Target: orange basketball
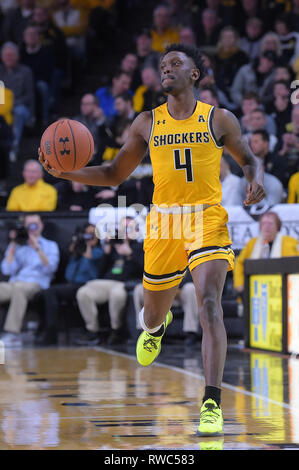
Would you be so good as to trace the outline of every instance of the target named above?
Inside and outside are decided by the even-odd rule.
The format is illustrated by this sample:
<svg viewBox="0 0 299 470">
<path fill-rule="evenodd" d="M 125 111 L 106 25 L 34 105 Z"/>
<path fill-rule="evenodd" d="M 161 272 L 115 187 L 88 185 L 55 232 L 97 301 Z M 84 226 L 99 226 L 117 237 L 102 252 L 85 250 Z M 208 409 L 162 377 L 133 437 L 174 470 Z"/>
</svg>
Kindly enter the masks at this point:
<svg viewBox="0 0 299 470">
<path fill-rule="evenodd" d="M 61 119 L 51 124 L 44 132 L 41 139 L 40 147 L 46 159 L 49 163 L 51 167 L 57 170 L 66 172 L 71 171 L 75 171 L 83 167 L 85 167 L 92 157 L 94 152 L 94 141 L 92 135 L 86 126 L 76 120 L 66 119 Z"/>
</svg>

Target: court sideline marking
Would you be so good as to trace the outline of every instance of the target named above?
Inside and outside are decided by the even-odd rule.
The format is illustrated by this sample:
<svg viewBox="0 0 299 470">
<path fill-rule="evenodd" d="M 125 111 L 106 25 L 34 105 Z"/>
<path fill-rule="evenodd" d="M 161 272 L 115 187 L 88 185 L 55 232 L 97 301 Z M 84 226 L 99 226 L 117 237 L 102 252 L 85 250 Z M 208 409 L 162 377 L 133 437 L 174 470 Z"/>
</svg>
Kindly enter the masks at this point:
<svg viewBox="0 0 299 470">
<path fill-rule="evenodd" d="M 279 402 L 268 397 L 251 392 L 224 382 L 223 381 L 222 387 L 231 391 L 245 395 L 262 400 L 289 410 L 295 413 L 299 413 L 299 408 L 295 407 L 283 402 Z M 188 375 L 199 380 L 204 381 L 204 378 L 198 374 L 175 366 L 172 366 L 157 362 L 153 362 L 152 366 L 157 367 L 162 367 L 186 375 Z M 95 349 L 102 352 L 107 354 L 114 355 L 128 359 L 138 362 L 134 356 L 116 351 L 103 348 L 97 346 Z"/>
</svg>

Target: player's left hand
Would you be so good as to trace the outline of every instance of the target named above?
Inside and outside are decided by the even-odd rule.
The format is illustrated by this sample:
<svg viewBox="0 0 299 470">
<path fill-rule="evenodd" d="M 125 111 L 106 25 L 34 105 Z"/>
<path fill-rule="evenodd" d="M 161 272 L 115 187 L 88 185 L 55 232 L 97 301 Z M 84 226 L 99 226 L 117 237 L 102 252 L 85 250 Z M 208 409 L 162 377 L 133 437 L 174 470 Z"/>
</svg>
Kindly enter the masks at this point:
<svg viewBox="0 0 299 470">
<path fill-rule="evenodd" d="M 53 176 L 56 177 L 60 177 L 62 174 L 62 172 L 51 167 L 49 163 L 46 159 L 41 149 L 39 148 L 38 150 L 39 160 L 45 170 Z"/>
<path fill-rule="evenodd" d="M 255 204 L 261 201 L 266 195 L 263 185 L 255 181 L 254 181 L 247 186 L 247 191 L 246 198 L 244 201 L 244 205 L 246 206 L 250 205 Z"/>
</svg>

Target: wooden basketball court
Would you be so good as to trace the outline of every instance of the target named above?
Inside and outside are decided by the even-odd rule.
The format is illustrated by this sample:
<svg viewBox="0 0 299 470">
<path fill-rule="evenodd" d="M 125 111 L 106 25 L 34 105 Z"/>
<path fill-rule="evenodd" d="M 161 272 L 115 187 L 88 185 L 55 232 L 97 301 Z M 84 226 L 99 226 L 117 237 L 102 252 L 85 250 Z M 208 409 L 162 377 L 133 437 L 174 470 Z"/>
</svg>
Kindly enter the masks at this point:
<svg viewBox="0 0 299 470">
<path fill-rule="evenodd" d="M 224 382 L 222 404 L 225 422 L 223 438 L 197 438 L 196 433 L 204 384 L 199 363 L 196 356 L 201 350 L 182 360 L 183 367 L 178 367 L 164 360 L 162 352 L 160 362 L 146 368 L 139 366 L 133 354 L 98 348 L 66 348 L 6 350 L 5 365 L 0 365 L 0 412 L 1 416 L 0 437 L 0 449 L 100 449 L 104 450 L 179 449 L 191 450 L 216 449 L 299 449 L 299 361 L 259 352 L 234 352 L 231 360 L 230 383 Z"/>
</svg>

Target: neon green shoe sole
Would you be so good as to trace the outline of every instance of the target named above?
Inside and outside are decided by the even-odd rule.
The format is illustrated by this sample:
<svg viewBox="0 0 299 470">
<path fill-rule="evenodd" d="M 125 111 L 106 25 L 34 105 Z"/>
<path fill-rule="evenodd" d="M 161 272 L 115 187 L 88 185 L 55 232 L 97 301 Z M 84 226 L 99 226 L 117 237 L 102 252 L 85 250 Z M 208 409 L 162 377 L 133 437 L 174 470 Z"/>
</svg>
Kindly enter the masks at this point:
<svg viewBox="0 0 299 470">
<path fill-rule="evenodd" d="M 206 437 L 210 437 L 219 436 L 223 435 L 223 420 L 221 408 L 219 408 L 215 401 L 211 399 L 207 399 L 203 404 L 200 411 L 200 423 L 197 430 L 197 436 Z"/>
<path fill-rule="evenodd" d="M 143 366 L 147 366 L 151 364 L 158 356 L 161 350 L 161 342 L 166 330 L 167 326 L 172 322 L 173 318 L 172 312 L 170 310 L 167 314 L 165 322 L 163 323 L 164 327 L 164 333 L 158 337 L 152 335 L 144 330 L 140 335 L 137 342 L 136 349 L 136 353 L 138 362 Z"/>
</svg>

